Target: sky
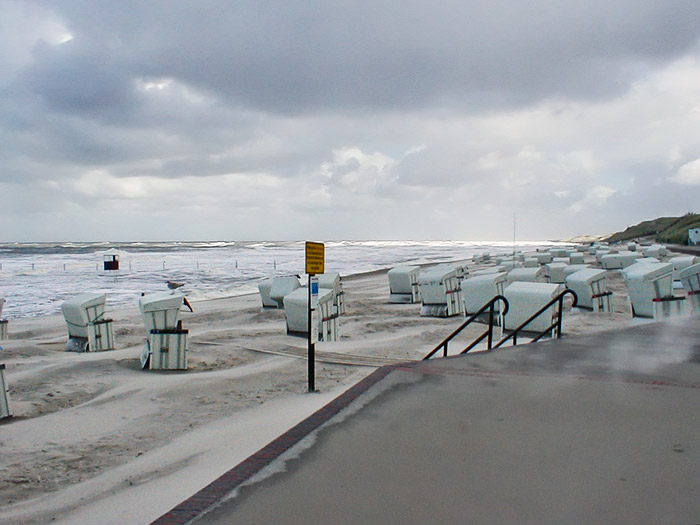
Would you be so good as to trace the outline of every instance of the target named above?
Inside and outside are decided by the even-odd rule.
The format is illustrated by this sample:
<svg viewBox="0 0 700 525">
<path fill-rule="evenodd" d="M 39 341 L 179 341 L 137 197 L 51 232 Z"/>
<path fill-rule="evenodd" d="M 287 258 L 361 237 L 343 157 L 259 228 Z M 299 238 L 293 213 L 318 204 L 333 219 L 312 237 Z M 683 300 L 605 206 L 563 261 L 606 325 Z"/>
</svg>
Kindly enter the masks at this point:
<svg viewBox="0 0 700 525">
<path fill-rule="evenodd" d="M 700 3 L 696 0 L 591 0 L 587 1 L 515 0 L 303 0 L 162 0 L 109 2 L 90 0 L 0 0 L 0 241 L 24 241 L 442 239 L 473 240 L 544 240 L 616 232 L 643 220 L 700 211 Z"/>
</svg>

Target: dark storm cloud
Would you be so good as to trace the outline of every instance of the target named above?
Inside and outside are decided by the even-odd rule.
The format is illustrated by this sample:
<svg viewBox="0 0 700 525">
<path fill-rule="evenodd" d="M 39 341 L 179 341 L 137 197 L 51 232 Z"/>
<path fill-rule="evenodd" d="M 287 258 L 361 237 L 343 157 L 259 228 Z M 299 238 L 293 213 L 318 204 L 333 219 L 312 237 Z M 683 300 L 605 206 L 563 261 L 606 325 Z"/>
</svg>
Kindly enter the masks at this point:
<svg viewBox="0 0 700 525">
<path fill-rule="evenodd" d="M 136 102 L 130 95 L 132 77 L 171 76 L 227 99 L 230 103 L 273 112 L 294 113 L 324 109 L 370 109 L 418 107 L 434 104 L 453 104 L 474 109 L 528 103 L 550 96 L 588 99 L 619 94 L 646 68 L 683 52 L 696 43 L 700 29 L 700 8 L 696 1 L 601 2 L 515 2 L 502 0 L 483 2 L 268 2 L 252 1 L 230 2 L 58 2 L 51 4 L 75 34 L 76 40 L 52 50 L 38 48 L 26 81 L 56 110 L 101 112 L 111 107 L 127 108 Z"/>
<path fill-rule="evenodd" d="M 655 194 L 685 207 L 700 198 L 690 170 L 698 159 L 697 108 L 700 7 L 696 0 L 559 2 L 503 0 L 444 2 L 207 0 L 196 2 L 173 0 L 98 2 L 91 0 L 25 1 L 0 12 L 0 23 L 10 43 L 0 49 L 0 192 L 14 204 L 3 212 L 15 238 L 43 231 L 35 211 L 43 209 L 84 238 L 94 238 L 100 214 L 128 208 L 132 225 L 189 205 L 219 219 L 224 236 L 233 222 L 245 238 L 317 225 L 340 221 L 362 238 L 372 237 L 380 221 L 398 237 L 471 237 L 477 224 L 482 239 L 513 212 L 530 214 L 536 237 L 554 227 L 579 233 L 600 232 L 599 225 L 646 207 L 653 216 Z M 260 220 L 250 221 L 246 209 L 274 209 L 278 219 L 261 212 Z M 190 231 L 210 232 L 205 221 L 192 214 Z M 425 221 L 416 210 L 435 209 L 439 219 Z M 119 232 L 125 238 L 139 238 L 139 229 Z M 304 218 L 299 224 L 287 218 L 281 231 L 278 217 Z M 684 165 L 684 178 L 673 178 Z"/>
</svg>

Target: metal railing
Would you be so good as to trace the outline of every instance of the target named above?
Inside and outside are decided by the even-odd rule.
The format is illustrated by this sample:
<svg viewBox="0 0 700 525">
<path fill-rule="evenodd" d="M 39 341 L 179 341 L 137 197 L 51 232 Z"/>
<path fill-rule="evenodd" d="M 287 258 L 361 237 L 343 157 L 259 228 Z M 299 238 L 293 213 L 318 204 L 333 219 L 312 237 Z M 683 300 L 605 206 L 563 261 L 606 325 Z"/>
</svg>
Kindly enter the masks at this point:
<svg viewBox="0 0 700 525">
<path fill-rule="evenodd" d="M 484 333 L 479 336 L 468 346 L 459 353 L 465 353 L 469 351 L 473 348 L 485 338 L 488 338 L 487 345 L 490 350 L 492 348 L 493 336 L 493 330 L 495 315 L 495 304 L 500 300 L 503 304 L 503 310 L 499 312 L 501 316 L 507 313 L 509 306 L 507 299 L 501 295 L 496 295 L 479 310 L 468 318 L 456 329 L 430 352 L 423 359 L 425 360 L 429 359 L 434 355 L 442 348 L 444 358 L 448 353 L 448 348 L 449 342 L 453 339 L 474 321 L 488 310 L 489 314 L 488 328 Z"/>
<path fill-rule="evenodd" d="M 576 292 L 566 289 L 559 294 L 536 312 L 532 316 L 522 323 L 492 347 L 495 349 L 502 346 L 507 341 L 512 338 L 513 340 L 513 346 L 517 345 L 517 336 L 522 331 L 526 331 L 525 327 L 545 312 L 556 303 L 558 303 L 557 313 L 555 322 L 551 324 L 548 328 L 538 333 L 535 338 L 530 341 L 530 343 L 536 342 L 549 332 L 555 329 L 555 338 L 561 338 L 561 328 L 563 312 L 563 300 L 566 295 L 573 295 L 573 301 L 571 307 L 575 307 L 577 303 L 578 299 Z"/>
<path fill-rule="evenodd" d="M 503 317 L 508 311 L 510 305 L 504 296 L 498 295 L 493 298 L 478 311 L 471 316 L 422 359 L 428 360 L 442 349 L 444 358 L 448 355 L 448 343 L 475 320 L 488 310 L 489 314 L 488 329 L 459 353 L 467 353 L 487 337 L 487 350 L 497 349 L 512 338 L 513 346 L 517 345 L 517 337 L 520 332 L 524 332 L 526 327 L 537 318 L 549 310 L 554 304 L 558 304 L 556 319 L 549 327 L 538 333 L 530 342 L 536 342 L 554 329 L 556 338 L 560 338 L 563 313 L 563 302 L 566 295 L 570 295 L 574 298 L 570 307 L 576 307 L 578 297 L 574 291 L 565 289 L 507 335 L 494 345 L 493 340 L 493 332 L 495 308 L 496 302 L 500 301 L 504 303 L 504 308 L 500 313 Z"/>
</svg>

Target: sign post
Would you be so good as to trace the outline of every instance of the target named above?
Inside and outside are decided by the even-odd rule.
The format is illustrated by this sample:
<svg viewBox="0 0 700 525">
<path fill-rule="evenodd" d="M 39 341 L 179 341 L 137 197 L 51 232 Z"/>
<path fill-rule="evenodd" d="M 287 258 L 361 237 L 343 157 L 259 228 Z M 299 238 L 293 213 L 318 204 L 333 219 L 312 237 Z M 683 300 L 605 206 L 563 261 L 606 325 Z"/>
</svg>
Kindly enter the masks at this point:
<svg viewBox="0 0 700 525">
<path fill-rule="evenodd" d="M 318 325 L 316 316 L 318 304 L 318 279 L 315 275 L 324 273 L 325 253 L 325 247 L 323 243 L 313 242 L 307 241 L 305 245 L 305 269 L 308 276 L 308 383 L 308 392 L 315 392 L 315 344 L 318 340 Z"/>
</svg>

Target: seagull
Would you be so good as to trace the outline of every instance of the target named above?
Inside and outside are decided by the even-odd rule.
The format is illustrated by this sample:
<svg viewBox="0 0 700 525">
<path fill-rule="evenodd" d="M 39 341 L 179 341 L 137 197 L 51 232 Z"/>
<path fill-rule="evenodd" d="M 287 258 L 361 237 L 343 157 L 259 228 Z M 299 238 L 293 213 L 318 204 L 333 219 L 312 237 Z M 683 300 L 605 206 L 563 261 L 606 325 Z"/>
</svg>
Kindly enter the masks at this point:
<svg viewBox="0 0 700 525">
<path fill-rule="evenodd" d="M 184 286 L 184 283 L 180 283 L 173 281 L 168 280 L 167 283 L 168 288 L 172 290 L 174 290 Z"/>
</svg>

